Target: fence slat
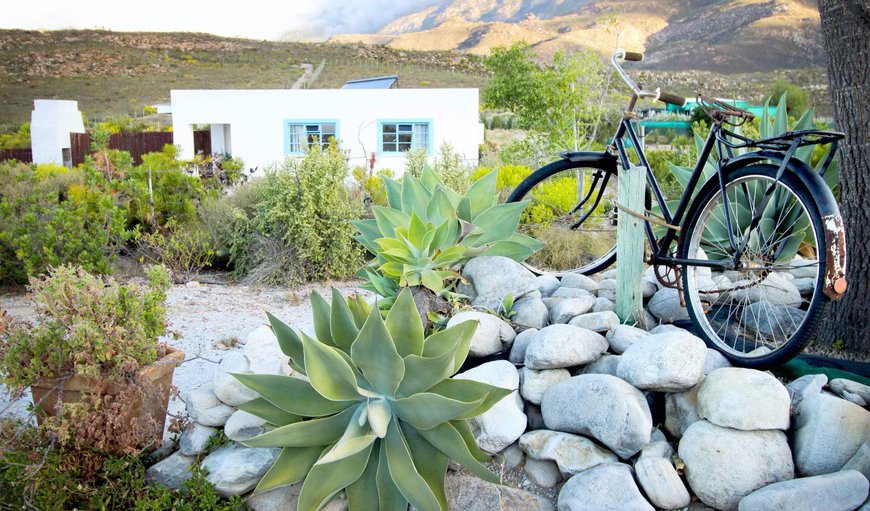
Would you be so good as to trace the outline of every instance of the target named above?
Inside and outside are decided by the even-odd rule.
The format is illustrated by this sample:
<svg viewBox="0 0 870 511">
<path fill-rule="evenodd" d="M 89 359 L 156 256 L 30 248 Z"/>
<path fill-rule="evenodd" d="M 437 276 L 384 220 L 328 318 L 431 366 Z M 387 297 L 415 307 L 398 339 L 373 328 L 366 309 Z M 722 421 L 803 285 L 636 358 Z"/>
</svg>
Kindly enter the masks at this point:
<svg viewBox="0 0 870 511">
<path fill-rule="evenodd" d="M 32 149 L 21 149 L 15 148 L 13 149 L 0 149 L 0 161 L 11 160 L 16 160 L 20 162 L 27 163 L 32 163 Z"/>
</svg>

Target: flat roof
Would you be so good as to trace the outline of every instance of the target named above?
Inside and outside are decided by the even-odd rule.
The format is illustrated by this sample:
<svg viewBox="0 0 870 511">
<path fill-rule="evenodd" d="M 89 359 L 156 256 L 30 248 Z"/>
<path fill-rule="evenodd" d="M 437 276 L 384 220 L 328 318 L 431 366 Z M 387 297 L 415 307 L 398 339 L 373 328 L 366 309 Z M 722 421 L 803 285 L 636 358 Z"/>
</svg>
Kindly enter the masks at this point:
<svg viewBox="0 0 870 511">
<path fill-rule="evenodd" d="M 389 76 L 377 77 L 347 81 L 341 88 L 344 89 L 387 89 L 391 88 L 395 85 L 397 85 L 398 79 L 398 75 L 391 75 Z"/>
</svg>

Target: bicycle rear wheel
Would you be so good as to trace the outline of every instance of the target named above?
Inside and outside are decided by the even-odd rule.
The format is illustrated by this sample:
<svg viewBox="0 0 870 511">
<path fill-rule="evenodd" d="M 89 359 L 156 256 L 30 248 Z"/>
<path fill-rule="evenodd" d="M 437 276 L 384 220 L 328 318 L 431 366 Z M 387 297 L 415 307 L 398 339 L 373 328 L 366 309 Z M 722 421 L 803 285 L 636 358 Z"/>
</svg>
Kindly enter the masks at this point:
<svg viewBox="0 0 870 511">
<path fill-rule="evenodd" d="M 589 275 L 605 269 L 616 260 L 616 215 L 617 179 L 615 160 L 600 157 L 593 157 L 577 161 L 563 159 L 540 168 L 520 183 L 510 196 L 507 202 L 531 201 L 522 215 L 519 231 L 533 237 L 544 243 L 544 247 L 529 258 L 524 265 L 536 274 L 550 273 L 559 276 L 569 272 L 578 272 Z"/>
<path fill-rule="evenodd" d="M 688 312 L 700 334 L 710 346 L 720 351 L 733 363 L 747 367 L 764 368 L 784 363 L 802 350 L 813 336 L 826 298 L 822 292 L 825 264 L 825 240 L 820 213 L 810 192 L 796 175 L 786 172 L 780 180 L 776 180 L 777 167 L 769 164 L 755 164 L 738 169 L 726 177 L 724 198 L 718 183 L 710 183 L 701 191 L 690 209 L 683 232 L 682 254 L 685 258 L 733 261 L 738 253 L 738 248 L 745 240 L 746 248 L 740 255 L 738 268 L 727 272 L 698 266 L 682 267 L 683 290 Z M 752 214 L 760 210 L 765 193 L 773 193 L 761 214 L 761 222 L 750 231 Z M 728 229 L 737 243 L 729 243 Z M 730 226 L 725 214 L 726 206 L 730 214 Z"/>
</svg>

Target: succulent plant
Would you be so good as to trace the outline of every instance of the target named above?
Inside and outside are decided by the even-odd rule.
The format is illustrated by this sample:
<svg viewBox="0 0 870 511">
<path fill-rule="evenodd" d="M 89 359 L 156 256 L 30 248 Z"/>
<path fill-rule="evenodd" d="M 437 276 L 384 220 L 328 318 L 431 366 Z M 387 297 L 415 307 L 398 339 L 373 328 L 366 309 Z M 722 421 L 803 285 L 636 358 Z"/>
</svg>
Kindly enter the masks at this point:
<svg viewBox="0 0 870 511">
<path fill-rule="evenodd" d="M 450 458 L 481 478 L 495 482 L 498 478 L 481 463 L 490 459 L 477 445 L 466 419 L 475 417 L 509 394 L 508 390 L 469 380 L 449 379 L 464 363 L 476 323 L 465 322 L 425 338 L 423 327 L 409 289 L 402 290 L 385 319 L 360 298 L 347 301 L 334 289 L 331 305 L 314 292 L 312 298 L 316 339 L 295 331 L 269 314 L 269 320 L 283 352 L 291 358 L 291 367 L 308 377 L 239 374 L 234 376 L 261 396 L 239 407 L 275 426 L 272 430 L 242 443 L 252 447 L 279 447 L 283 449 L 254 492 L 260 492 L 304 480 L 299 498 L 298 510 L 316 510 L 344 488 L 351 510 L 406 510 L 409 503 L 420 511 L 447 510 L 444 479 Z"/>
</svg>

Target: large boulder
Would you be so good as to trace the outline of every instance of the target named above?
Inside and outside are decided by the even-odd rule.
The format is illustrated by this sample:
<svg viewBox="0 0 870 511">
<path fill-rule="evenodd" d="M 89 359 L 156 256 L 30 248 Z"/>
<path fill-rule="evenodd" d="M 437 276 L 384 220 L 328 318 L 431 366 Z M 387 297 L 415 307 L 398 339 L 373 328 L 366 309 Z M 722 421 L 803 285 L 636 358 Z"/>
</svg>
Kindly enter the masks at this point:
<svg viewBox="0 0 870 511">
<path fill-rule="evenodd" d="M 607 342 L 603 336 L 590 330 L 570 325 L 557 324 L 549 326 L 539 331 L 526 350 L 525 365 L 533 369 L 542 369 L 563 368 L 586 364 L 596 360 L 607 350 Z"/>
<path fill-rule="evenodd" d="M 636 484 L 630 466 L 620 463 L 605 463 L 575 475 L 564 484 L 560 492 L 558 500 L 558 511 L 654 511 L 653 507 L 644 499 Z"/>
<path fill-rule="evenodd" d="M 541 405 L 544 421 L 548 429 L 591 436 L 609 448 L 623 459 L 627 459 L 637 453 L 649 442 L 652 425 L 652 419 L 648 403 L 641 392 L 624 381 L 614 376 L 599 374 L 585 374 L 573 377 L 552 386 L 545 392 Z"/>
<path fill-rule="evenodd" d="M 846 470 L 840 472 L 779 482 L 764 487 L 743 498 L 739 503 L 739 511 L 791 511 L 800 509 L 834 511 L 852 511 L 861 505 L 867 497 L 870 484 L 862 474 L 853 470 Z"/>
<path fill-rule="evenodd" d="M 555 511 L 554 506 L 547 499 L 524 490 L 487 482 L 464 471 L 448 472 L 445 481 L 445 487 L 449 509 L 467 511 L 490 511 L 496 509 L 508 509 L 512 511 Z"/>
<path fill-rule="evenodd" d="M 523 434 L 519 440 L 519 446 L 530 458 L 555 461 L 565 479 L 602 463 L 617 462 L 618 458 L 614 453 L 601 447 L 593 441 L 585 437 L 557 431 L 545 430 L 535 430 Z"/>
<path fill-rule="evenodd" d="M 520 372 L 521 380 L 521 395 L 527 401 L 539 405 L 545 391 L 554 384 L 572 377 L 570 373 L 567 369 L 553 369 L 535 370 L 525 366 Z"/>
<path fill-rule="evenodd" d="M 800 377 L 786 384 L 786 388 L 790 396 L 792 410 L 796 410 L 802 401 L 808 397 L 819 394 L 828 382 L 827 376 L 823 374 L 809 374 Z"/>
<path fill-rule="evenodd" d="M 224 356 L 212 378 L 212 387 L 215 394 L 223 403 L 234 407 L 247 402 L 257 397 L 258 394 L 246 386 L 240 383 L 231 373 L 238 374 L 246 374 L 251 372 L 248 360 L 241 352 L 227 352 Z"/>
<path fill-rule="evenodd" d="M 526 268 L 519 263 L 506 257 L 498 256 L 484 256 L 470 259 L 463 269 L 462 275 L 473 286 L 476 295 L 472 302 L 473 305 L 495 310 L 510 293 L 515 301 L 533 291 L 538 291 L 538 282 L 535 276 Z"/>
<path fill-rule="evenodd" d="M 561 280 L 561 287 L 570 288 L 581 289 L 594 294 L 598 287 L 598 283 L 596 281 L 589 277 L 580 273 L 574 272 L 564 274 Z"/>
<path fill-rule="evenodd" d="M 605 333 L 619 325 L 619 319 L 615 312 L 611 311 L 605 311 L 601 312 L 591 312 L 577 316 L 571 319 L 568 324 L 584 328 L 601 333 Z"/>
<path fill-rule="evenodd" d="M 208 470 L 206 478 L 214 486 L 217 493 L 224 497 L 243 494 L 253 489 L 276 459 L 280 450 L 275 448 L 250 448 L 241 446 L 237 444 L 229 444 L 210 453 L 202 462 L 202 467 Z"/>
<path fill-rule="evenodd" d="M 864 443 L 870 442 L 870 412 L 855 404 L 827 394 L 818 394 L 807 398 L 798 407 L 793 441 L 795 462 L 799 473 L 803 475 L 819 475 L 839 471 Z"/>
<path fill-rule="evenodd" d="M 736 509 L 741 499 L 756 490 L 772 483 L 793 479 L 794 467 L 790 450 L 785 434 L 777 430 L 755 431 L 743 431 L 718 426 L 704 420 L 693 423 L 687 430 L 679 443 L 678 452 L 685 465 L 685 474 L 692 490 L 706 504 L 717 509 L 726 510 Z"/>
<path fill-rule="evenodd" d="M 549 312 L 542 299 L 534 297 L 525 297 L 514 303 L 513 310 L 515 313 L 511 319 L 512 322 L 523 327 L 539 329 L 549 325 Z"/>
<path fill-rule="evenodd" d="M 678 509 L 687 506 L 690 502 L 690 495 L 670 460 L 660 457 L 647 456 L 638 460 L 634 467 L 638 481 L 645 494 L 652 504 L 659 508 L 668 509 Z"/>
<path fill-rule="evenodd" d="M 511 390 L 511 394 L 505 397 L 481 415 L 471 420 L 471 424 L 476 430 L 476 439 L 480 448 L 491 453 L 498 453 L 516 441 L 524 433 L 527 423 L 527 418 L 522 409 L 523 404 L 518 392 L 519 384 L 519 373 L 516 367 L 507 360 L 499 360 L 480 365 L 457 375 L 453 378 L 472 380 Z"/>
<path fill-rule="evenodd" d="M 550 324 L 565 324 L 575 317 L 588 312 L 593 306 L 595 299 L 593 295 L 581 290 L 576 290 L 579 296 L 560 300 L 550 307 Z M 555 300 L 554 297 L 549 300 Z"/>
<path fill-rule="evenodd" d="M 247 336 L 243 352 L 249 362 L 249 369 L 252 374 L 278 374 L 289 375 L 291 371 L 289 364 L 289 357 L 282 352 L 270 325 L 262 325 L 253 331 Z"/>
<path fill-rule="evenodd" d="M 671 323 L 680 320 L 688 320 L 689 316 L 686 308 L 681 306 L 679 293 L 678 289 L 664 288 L 656 292 L 650 300 L 647 306 L 649 310 L 656 318 L 665 323 Z"/>
<path fill-rule="evenodd" d="M 509 324 L 500 318 L 491 314 L 477 311 L 465 311 L 454 316 L 446 323 L 448 328 L 467 321 L 478 321 L 478 326 L 472 338 L 469 351 L 469 357 L 485 357 L 502 351 L 513 342 L 516 334 Z"/>
<path fill-rule="evenodd" d="M 241 442 L 264 433 L 267 429 L 267 424 L 265 420 L 257 416 L 242 410 L 237 410 L 227 421 L 224 427 L 224 432 L 226 436 L 232 440 Z"/>
<path fill-rule="evenodd" d="M 703 376 L 703 370 L 707 352 L 707 348 L 703 341 L 691 334 L 665 333 L 650 335 L 629 346 L 622 355 L 617 371 L 617 375 L 639 389 L 667 392 L 677 392 L 686 390 L 697 384 Z"/>
<path fill-rule="evenodd" d="M 546 488 L 553 488 L 564 479 L 563 478 L 556 463 L 548 460 L 540 460 L 533 458 L 528 458 L 525 462 L 523 469 L 529 480 L 539 487 Z"/>
<path fill-rule="evenodd" d="M 538 290 L 544 298 L 551 295 L 555 290 L 559 288 L 561 284 L 558 278 L 552 274 L 542 274 L 536 278 L 538 286 Z"/>
<path fill-rule="evenodd" d="M 622 354 L 628 347 L 637 342 L 650 335 L 647 331 L 633 326 L 621 324 L 617 325 L 606 333 L 606 339 L 609 343 L 610 351 L 616 354 Z"/>
<path fill-rule="evenodd" d="M 870 402 L 870 386 L 848 379 L 838 378 L 830 381 L 828 387 L 831 391 L 845 398 L 849 394 L 859 397 L 865 404 Z"/>
<path fill-rule="evenodd" d="M 789 429 L 790 401 L 788 390 L 776 378 L 765 372 L 750 369 L 730 367 L 716 370 L 710 373 L 701 384 L 697 395 L 699 416 L 719 426 L 743 430 Z"/>
<path fill-rule="evenodd" d="M 621 356 L 605 353 L 597 360 L 580 368 L 575 374 L 608 374 L 613 376 L 617 376 L 617 371 Z"/>
</svg>

